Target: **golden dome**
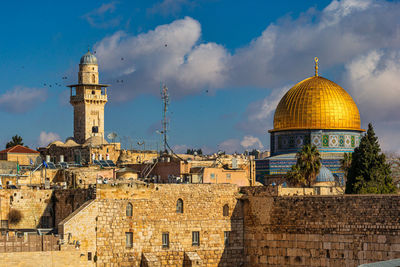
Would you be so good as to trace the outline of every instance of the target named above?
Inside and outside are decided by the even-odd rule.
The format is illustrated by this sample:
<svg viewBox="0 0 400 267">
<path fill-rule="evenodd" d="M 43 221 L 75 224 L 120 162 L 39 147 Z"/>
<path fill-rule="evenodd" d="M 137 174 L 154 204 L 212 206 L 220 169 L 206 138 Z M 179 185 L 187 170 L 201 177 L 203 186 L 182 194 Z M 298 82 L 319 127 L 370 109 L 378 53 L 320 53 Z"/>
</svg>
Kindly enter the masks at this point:
<svg viewBox="0 0 400 267">
<path fill-rule="evenodd" d="M 316 65 L 316 76 L 308 78 L 298 83 L 287 92 L 280 101 L 275 112 L 274 119 L 274 129 L 270 132 L 285 130 L 312 129 L 331 129 L 346 130 L 365 131 L 360 128 L 360 117 L 358 109 L 352 97 L 341 87 L 335 83 L 318 75 Z"/>
</svg>

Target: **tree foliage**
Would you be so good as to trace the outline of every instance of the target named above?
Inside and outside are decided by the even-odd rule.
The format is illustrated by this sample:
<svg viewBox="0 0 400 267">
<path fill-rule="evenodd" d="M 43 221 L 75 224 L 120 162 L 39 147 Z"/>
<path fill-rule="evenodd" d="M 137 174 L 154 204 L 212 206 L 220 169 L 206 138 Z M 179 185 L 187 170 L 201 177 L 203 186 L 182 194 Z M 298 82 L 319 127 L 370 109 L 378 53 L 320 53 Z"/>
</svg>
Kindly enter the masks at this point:
<svg viewBox="0 0 400 267">
<path fill-rule="evenodd" d="M 359 146 L 354 151 L 351 164 L 347 174 L 346 191 L 347 194 L 365 194 L 370 193 L 377 194 L 394 193 L 395 191 L 391 175 L 390 165 L 386 163 L 386 157 L 381 151 L 378 141 L 371 123 L 370 123 L 366 134 L 362 138 Z"/>
<path fill-rule="evenodd" d="M 291 171 L 288 172 L 287 177 L 288 181 L 292 184 L 311 187 L 315 180 L 319 172 L 321 165 L 321 157 L 319 152 L 316 146 L 308 145 L 303 146 L 301 150 L 295 155 L 297 160 L 295 165 L 293 165 Z"/>
<path fill-rule="evenodd" d="M 344 153 L 343 157 L 340 161 L 340 167 L 344 172 L 344 183 L 346 183 L 347 179 L 347 175 L 348 171 L 350 168 L 352 160 L 352 153 Z M 338 183 L 342 185 L 344 184 L 340 183 Z"/>
<path fill-rule="evenodd" d="M 18 145 L 24 145 L 22 141 L 23 141 L 22 137 L 18 135 L 14 135 L 16 136 L 13 136 L 11 141 L 10 141 L 6 144 L 6 148 L 8 148 Z"/>
</svg>

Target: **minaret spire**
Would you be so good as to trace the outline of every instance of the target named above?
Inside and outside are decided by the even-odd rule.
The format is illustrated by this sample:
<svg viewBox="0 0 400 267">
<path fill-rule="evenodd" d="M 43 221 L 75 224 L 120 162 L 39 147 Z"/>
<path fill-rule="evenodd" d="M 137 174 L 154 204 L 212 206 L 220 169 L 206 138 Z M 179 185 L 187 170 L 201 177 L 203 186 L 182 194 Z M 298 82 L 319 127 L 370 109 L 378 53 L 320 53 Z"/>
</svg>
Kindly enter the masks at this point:
<svg viewBox="0 0 400 267">
<path fill-rule="evenodd" d="M 318 59 L 319 61 L 318 57 L 316 57 L 314 58 L 315 62 L 315 76 L 319 76 L 318 73 Z"/>
</svg>

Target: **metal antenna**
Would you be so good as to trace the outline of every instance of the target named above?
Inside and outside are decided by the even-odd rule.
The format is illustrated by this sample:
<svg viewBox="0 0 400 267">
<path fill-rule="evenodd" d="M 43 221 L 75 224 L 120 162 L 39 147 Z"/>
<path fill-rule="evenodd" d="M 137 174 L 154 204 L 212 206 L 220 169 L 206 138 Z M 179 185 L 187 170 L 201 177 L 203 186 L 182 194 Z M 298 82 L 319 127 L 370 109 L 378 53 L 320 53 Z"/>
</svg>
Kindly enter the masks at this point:
<svg viewBox="0 0 400 267">
<path fill-rule="evenodd" d="M 167 152 L 167 135 L 168 121 L 167 114 L 169 102 L 169 95 L 167 86 L 164 84 L 162 87 L 161 96 L 163 103 L 163 118 L 162 125 L 163 129 L 162 130 L 163 138 L 163 142 L 164 152 Z"/>
</svg>

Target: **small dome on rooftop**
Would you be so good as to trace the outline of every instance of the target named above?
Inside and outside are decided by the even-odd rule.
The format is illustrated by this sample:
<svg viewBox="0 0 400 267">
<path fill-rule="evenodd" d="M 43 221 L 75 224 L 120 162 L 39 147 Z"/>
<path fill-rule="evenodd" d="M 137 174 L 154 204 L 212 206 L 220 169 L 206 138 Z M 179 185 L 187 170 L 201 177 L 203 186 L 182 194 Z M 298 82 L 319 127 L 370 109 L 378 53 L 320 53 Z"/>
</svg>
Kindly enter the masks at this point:
<svg viewBox="0 0 400 267">
<path fill-rule="evenodd" d="M 319 173 L 316 178 L 316 182 L 334 182 L 335 180 L 335 179 L 332 173 L 329 169 L 322 165 L 320 169 Z"/>
<path fill-rule="evenodd" d="M 98 62 L 97 64 L 97 59 L 89 50 L 87 53 L 82 56 L 80 60 L 80 64 L 96 64 L 97 66 Z"/>
<path fill-rule="evenodd" d="M 109 144 L 103 137 L 99 136 L 93 136 L 89 138 L 85 141 L 84 145 L 86 146 L 90 145 L 93 146 L 97 146 Z"/>
</svg>

